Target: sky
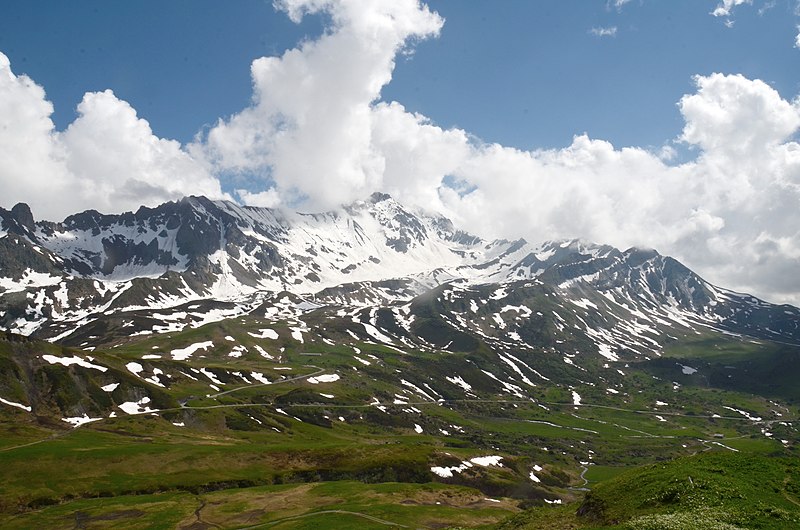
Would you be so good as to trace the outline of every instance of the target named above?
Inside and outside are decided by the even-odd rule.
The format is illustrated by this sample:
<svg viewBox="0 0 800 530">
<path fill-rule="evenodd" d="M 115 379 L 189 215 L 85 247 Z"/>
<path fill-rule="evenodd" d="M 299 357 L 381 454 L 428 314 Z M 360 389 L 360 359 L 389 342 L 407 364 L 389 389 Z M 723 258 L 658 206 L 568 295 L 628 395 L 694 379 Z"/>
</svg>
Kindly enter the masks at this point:
<svg viewBox="0 0 800 530">
<path fill-rule="evenodd" d="M 320 212 L 383 191 L 408 204 L 449 215 L 458 225 L 486 237 L 525 238 L 532 242 L 575 237 L 621 247 L 653 247 L 680 260 L 713 283 L 781 303 L 800 305 L 800 8 L 799 0 L 473 0 L 392 0 L 241 0 L 234 2 L 183 0 L 133 2 L 11 0 L 0 8 L 0 208 L 27 201 L 37 218 L 56 220 L 88 208 L 114 214 L 196 193 L 256 205 Z"/>
</svg>

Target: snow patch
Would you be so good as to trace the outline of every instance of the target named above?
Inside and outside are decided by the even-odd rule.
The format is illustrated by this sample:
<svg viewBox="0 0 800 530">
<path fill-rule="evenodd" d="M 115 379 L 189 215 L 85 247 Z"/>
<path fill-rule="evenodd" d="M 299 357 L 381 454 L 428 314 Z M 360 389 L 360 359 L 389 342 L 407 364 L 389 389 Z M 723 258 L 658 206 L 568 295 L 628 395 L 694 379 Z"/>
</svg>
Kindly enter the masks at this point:
<svg viewBox="0 0 800 530">
<path fill-rule="evenodd" d="M 94 418 L 89 417 L 86 413 L 82 416 L 78 417 L 62 418 L 62 421 L 72 424 L 74 429 L 81 426 L 81 425 L 92 422 L 102 420 L 102 417 Z"/>
<path fill-rule="evenodd" d="M 259 382 L 263 384 L 270 384 L 270 381 L 265 377 L 263 373 L 257 372 L 250 372 L 250 377 Z"/>
<path fill-rule="evenodd" d="M 279 337 L 278 333 L 272 329 L 266 328 L 264 329 L 259 329 L 259 333 L 248 332 L 248 336 L 249 335 L 255 338 L 277 340 Z"/>
<path fill-rule="evenodd" d="M 322 375 L 308 378 L 307 381 L 312 384 L 324 383 L 328 383 L 338 381 L 341 377 L 337 374 L 324 374 Z"/>
<path fill-rule="evenodd" d="M 185 348 L 179 349 L 175 349 L 170 352 L 173 360 L 180 361 L 186 360 L 199 350 L 206 350 L 214 346 L 213 341 L 203 341 L 205 342 L 196 343 L 189 346 Z"/>
<path fill-rule="evenodd" d="M 149 397 L 144 397 L 137 402 L 126 402 L 117 406 L 127 414 L 131 415 L 135 415 L 149 413 L 159 411 L 156 409 L 151 409 L 147 404 L 151 401 Z"/>
<path fill-rule="evenodd" d="M 477 457 L 470 459 L 471 463 L 484 467 L 494 466 L 499 467 L 503 467 L 502 461 L 503 457 L 499 456 L 486 456 L 482 457 Z"/>
<path fill-rule="evenodd" d="M 446 376 L 445 379 L 454 384 L 463 388 L 466 392 L 470 392 L 473 388 L 460 376 L 456 376 L 452 377 Z"/>
<path fill-rule="evenodd" d="M 109 368 L 90 363 L 76 356 L 70 357 L 58 357 L 47 354 L 41 357 L 50 364 L 61 364 L 65 366 L 69 366 L 74 364 L 79 366 L 98 370 L 105 373 Z"/>
<path fill-rule="evenodd" d="M 0 397 L 0 402 L 4 403 L 4 404 L 18 408 L 19 408 L 28 412 L 32 412 L 32 408 L 30 406 L 26 406 L 22 404 L 11 401 L 1 398 Z"/>
<path fill-rule="evenodd" d="M 144 370 L 143 366 L 139 363 L 135 362 L 130 362 L 126 364 L 126 368 L 132 373 L 137 376 Z"/>
<path fill-rule="evenodd" d="M 255 349 L 258 351 L 261 356 L 267 359 L 272 360 L 275 358 L 271 355 L 259 345 L 254 345 Z"/>
</svg>

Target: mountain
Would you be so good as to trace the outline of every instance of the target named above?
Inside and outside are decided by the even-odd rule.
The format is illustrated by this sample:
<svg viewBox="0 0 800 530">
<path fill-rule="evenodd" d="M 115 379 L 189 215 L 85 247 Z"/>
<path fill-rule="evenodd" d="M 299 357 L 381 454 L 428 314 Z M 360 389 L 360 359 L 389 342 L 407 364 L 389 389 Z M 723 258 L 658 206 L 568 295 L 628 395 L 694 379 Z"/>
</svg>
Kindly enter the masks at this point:
<svg viewBox="0 0 800 530">
<path fill-rule="evenodd" d="M 404 207 L 385 194 L 377 194 L 337 211 L 318 214 L 301 214 L 192 197 L 119 215 L 105 215 L 92 210 L 70 216 L 60 223 L 37 222 L 25 203 L 0 213 L 0 328 L 49 340 L 88 345 L 90 336 L 116 337 L 110 330 L 125 328 L 124 336 L 172 331 L 253 312 L 294 317 L 324 307 L 391 307 L 384 321 L 416 345 L 432 338 L 404 328 L 401 307 L 430 311 L 433 303 L 440 326 L 477 337 L 503 335 L 503 341 L 527 348 L 558 345 L 560 341 L 593 343 L 597 352 L 611 360 L 625 354 L 651 354 L 663 347 L 671 329 L 716 329 L 735 334 L 795 344 L 800 343 L 800 310 L 790 306 L 777 306 L 711 285 L 677 261 L 647 249 L 620 250 L 577 240 L 548 242 L 535 247 L 525 241 L 486 241 L 455 228 L 448 219 Z"/>
<path fill-rule="evenodd" d="M 38 221 L 25 204 L 0 212 L 0 466 L 4 470 L 0 504 L 0 526 L 11 528 L 93 527 L 114 524 L 128 527 L 233 528 L 265 524 L 318 523 L 334 529 L 398 524 L 410 527 L 488 526 L 516 513 L 506 528 L 578 528 L 673 517 L 690 518 L 707 491 L 733 495 L 708 517 L 726 524 L 754 518 L 784 529 L 800 519 L 794 472 L 783 471 L 799 454 L 800 311 L 711 285 L 679 262 L 647 248 L 619 249 L 578 240 L 544 242 L 486 241 L 457 229 L 448 219 L 403 206 L 384 194 L 335 211 L 310 216 L 193 197 L 120 215 L 83 212 L 58 223 Z M 702 458 L 708 451 L 742 452 L 742 459 Z M 652 463 L 699 454 L 701 458 L 670 466 Z M 757 481 L 771 484 L 771 495 L 758 495 Z M 770 471 L 764 478 L 749 471 L 760 466 Z M 646 478 L 647 491 L 631 489 Z"/>
</svg>

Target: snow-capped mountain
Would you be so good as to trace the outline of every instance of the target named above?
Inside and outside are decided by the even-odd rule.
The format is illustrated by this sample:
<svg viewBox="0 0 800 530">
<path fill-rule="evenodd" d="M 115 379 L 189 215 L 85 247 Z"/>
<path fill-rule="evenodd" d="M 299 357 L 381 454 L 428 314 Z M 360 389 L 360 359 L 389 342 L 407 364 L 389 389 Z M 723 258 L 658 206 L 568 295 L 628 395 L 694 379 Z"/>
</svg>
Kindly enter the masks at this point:
<svg viewBox="0 0 800 530">
<path fill-rule="evenodd" d="M 800 344 L 800 310 L 790 306 L 776 306 L 713 286 L 676 261 L 652 250 L 615 248 L 573 240 L 532 245 L 525 241 L 486 241 L 457 229 L 448 219 L 407 208 L 383 194 L 374 194 L 369 200 L 357 202 L 333 213 L 301 214 L 192 197 L 119 215 L 104 215 L 92 210 L 71 216 L 60 223 L 38 222 L 24 203 L 0 212 L 0 327 L 10 331 L 83 345 L 108 337 L 174 331 L 248 313 L 293 319 L 310 311 L 343 311 L 389 342 L 445 347 L 443 329 L 520 348 L 554 347 L 576 340 L 612 360 L 626 353 L 647 355 L 660 349 L 672 326 L 691 331 L 706 328 L 773 340 Z M 418 311 L 429 312 L 441 325 L 436 333 L 417 329 L 410 323 Z M 376 316 L 381 308 L 387 310 L 381 319 Z"/>
</svg>

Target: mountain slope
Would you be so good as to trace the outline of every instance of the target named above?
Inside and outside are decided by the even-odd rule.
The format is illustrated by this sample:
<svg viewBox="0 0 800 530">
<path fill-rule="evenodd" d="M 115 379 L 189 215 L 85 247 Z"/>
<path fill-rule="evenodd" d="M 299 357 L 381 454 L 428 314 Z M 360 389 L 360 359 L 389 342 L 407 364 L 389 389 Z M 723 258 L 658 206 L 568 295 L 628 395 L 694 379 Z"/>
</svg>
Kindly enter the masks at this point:
<svg viewBox="0 0 800 530">
<path fill-rule="evenodd" d="M 620 353 L 655 355 L 667 342 L 670 328 L 701 330 L 711 328 L 767 340 L 800 344 L 800 309 L 774 305 L 713 286 L 676 261 L 653 251 L 633 248 L 625 251 L 575 240 L 548 242 L 535 247 L 524 241 L 485 241 L 456 229 L 447 219 L 403 207 L 388 196 L 376 193 L 367 201 L 357 202 L 339 211 L 320 214 L 296 214 L 195 197 L 119 215 L 104 215 L 92 210 L 71 216 L 61 223 L 37 222 L 25 204 L 0 213 L 0 327 L 21 333 L 86 346 L 113 329 L 125 332 L 113 336 L 166 332 L 257 311 L 291 318 L 321 307 L 387 307 L 395 328 L 404 329 L 396 308 L 441 286 L 446 297 L 462 300 L 449 316 L 449 325 L 428 320 L 427 329 L 413 331 L 420 345 L 430 340 L 433 327 L 480 337 L 498 335 L 513 347 L 554 347 L 556 341 L 589 345 L 609 361 L 619 358 Z M 545 291 L 525 302 L 526 292 L 535 285 Z M 519 308 L 512 319 L 506 306 Z"/>
</svg>

